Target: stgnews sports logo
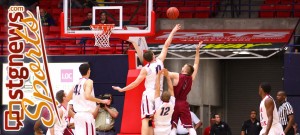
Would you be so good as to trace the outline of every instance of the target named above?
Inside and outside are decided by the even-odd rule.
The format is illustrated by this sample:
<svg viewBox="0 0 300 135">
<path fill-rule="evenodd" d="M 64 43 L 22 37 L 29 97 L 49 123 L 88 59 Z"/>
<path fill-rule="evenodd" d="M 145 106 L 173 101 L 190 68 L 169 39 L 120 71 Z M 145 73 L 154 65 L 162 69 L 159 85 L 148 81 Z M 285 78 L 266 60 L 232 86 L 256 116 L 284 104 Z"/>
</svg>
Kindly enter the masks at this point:
<svg viewBox="0 0 300 135">
<path fill-rule="evenodd" d="M 5 131 L 18 131 L 25 126 L 24 123 L 25 115 L 31 119 L 36 120 L 41 117 L 41 121 L 45 126 L 50 127 L 54 124 L 54 115 L 58 116 L 57 105 L 53 93 L 49 76 L 47 58 L 40 19 L 39 9 L 37 6 L 37 19 L 33 14 L 33 13 L 27 10 L 26 12 L 23 6 L 11 6 L 8 10 L 7 19 L 8 17 L 8 49 L 10 53 L 7 58 L 8 62 L 8 67 L 7 71 L 8 79 L 5 84 L 8 95 L 10 100 L 6 109 L 3 114 L 3 127 Z M 41 102 L 35 103 L 32 98 L 25 98 L 23 90 L 25 81 L 29 78 L 30 74 L 34 75 L 34 79 L 32 83 L 32 89 L 33 93 L 31 97 L 38 99 Z M 41 115 L 42 109 L 47 109 L 49 113 L 49 119 L 44 118 Z M 29 106 L 34 107 L 35 111 L 29 111 Z M 29 64 L 25 67 L 25 58 Z M 25 47 L 28 48 L 25 52 Z"/>
</svg>

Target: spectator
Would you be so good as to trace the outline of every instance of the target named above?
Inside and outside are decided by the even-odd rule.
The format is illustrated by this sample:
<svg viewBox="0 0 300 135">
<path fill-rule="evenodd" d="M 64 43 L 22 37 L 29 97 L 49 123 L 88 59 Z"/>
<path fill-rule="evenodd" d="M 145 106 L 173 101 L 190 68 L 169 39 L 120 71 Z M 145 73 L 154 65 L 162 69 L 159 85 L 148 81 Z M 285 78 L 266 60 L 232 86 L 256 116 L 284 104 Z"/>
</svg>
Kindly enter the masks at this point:
<svg viewBox="0 0 300 135">
<path fill-rule="evenodd" d="M 89 12 L 87 15 L 87 19 L 82 22 L 81 26 L 84 26 L 80 29 L 83 30 L 90 30 L 90 26 L 92 23 L 92 12 Z M 79 44 L 85 44 L 87 39 L 88 38 L 84 37 L 80 40 Z"/>
<path fill-rule="evenodd" d="M 221 118 L 219 114 L 215 114 L 214 116 L 215 120 L 215 124 L 213 124 L 210 131 L 210 135 L 229 135 L 233 134 L 231 132 L 231 130 L 228 124 L 222 121 L 221 122 Z"/>
<path fill-rule="evenodd" d="M 98 111 L 98 114 L 95 121 L 96 121 L 95 123 L 96 131 L 96 135 L 114 135 L 115 133 L 114 124 L 116 119 L 118 115 L 118 111 L 113 107 L 111 105 L 113 101 L 112 95 L 110 94 L 105 94 L 102 96 L 100 96 L 100 99 L 109 99 L 109 102 L 106 104 L 100 104 L 100 106 L 98 105 L 96 106 L 100 107 Z"/>
<path fill-rule="evenodd" d="M 43 26 L 51 26 L 55 25 L 55 23 L 51 15 L 47 13 L 44 9 L 42 9 L 41 7 L 40 12 L 42 23 Z"/>
<path fill-rule="evenodd" d="M 97 22 L 100 24 L 109 24 L 108 20 L 107 19 L 107 13 L 105 12 L 101 12 L 100 16 L 100 20 Z"/>
<path fill-rule="evenodd" d="M 294 135 L 295 133 L 293 128 L 294 122 L 294 114 L 293 109 L 289 102 L 287 102 L 286 98 L 286 93 L 283 91 L 278 91 L 277 94 L 277 101 L 279 104 L 280 105 L 278 109 L 279 119 L 280 122 L 283 127 L 283 128 L 285 135 Z"/>
<path fill-rule="evenodd" d="M 198 117 L 191 111 L 190 112 L 191 116 L 194 129 L 197 130 L 202 124 L 202 123 Z M 177 135 L 188 135 L 189 131 L 185 128 L 183 126 L 180 120 L 181 119 L 179 119 L 177 127 Z"/>
<path fill-rule="evenodd" d="M 257 114 L 255 110 L 252 110 L 250 113 L 250 119 L 244 122 L 242 126 L 241 133 L 241 135 L 259 135 L 260 131 L 262 128 L 260 124 L 259 120 L 256 119 L 256 114 Z"/>
<path fill-rule="evenodd" d="M 81 28 L 83 30 L 90 30 L 90 26 L 92 23 L 92 12 L 88 12 L 87 17 L 87 19 L 82 22 L 81 26 L 86 26 Z"/>
<path fill-rule="evenodd" d="M 211 127 L 215 122 L 215 120 L 216 119 L 212 118 L 210 120 L 210 125 L 204 129 L 204 131 L 203 135 L 210 135 L 210 131 Z"/>
</svg>

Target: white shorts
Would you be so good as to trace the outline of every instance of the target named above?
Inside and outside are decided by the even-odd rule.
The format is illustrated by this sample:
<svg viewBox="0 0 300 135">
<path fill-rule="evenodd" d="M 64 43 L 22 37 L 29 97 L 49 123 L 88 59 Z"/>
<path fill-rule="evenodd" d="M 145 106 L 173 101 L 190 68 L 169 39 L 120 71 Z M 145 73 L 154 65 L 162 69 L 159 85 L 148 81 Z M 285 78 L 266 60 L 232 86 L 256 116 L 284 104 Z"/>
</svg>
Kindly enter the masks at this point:
<svg viewBox="0 0 300 135">
<path fill-rule="evenodd" d="M 154 131 L 154 135 L 169 135 L 171 131 L 171 125 L 169 126 L 155 126 Z"/>
<path fill-rule="evenodd" d="M 147 114 L 148 115 L 153 115 L 155 111 L 154 104 L 154 97 L 155 91 L 153 90 L 145 90 L 143 93 L 142 97 L 141 108 L 141 118 L 145 118 Z"/>
<path fill-rule="evenodd" d="M 277 124 L 272 125 L 269 132 L 269 135 L 285 135 L 285 134 L 281 125 L 282 124 L 277 123 Z M 262 128 L 261 132 L 260 130 L 260 135 L 262 135 L 264 132 L 265 134 L 266 128 L 265 126 L 264 128 Z"/>
<path fill-rule="evenodd" d="M 75 134 L 76 133 L 78 135 L 95 135 L 96 133 L 95 124 L 95 120 L 93 116 L 90 112 L 77 112 L 74 117 Z"/>
</svg>

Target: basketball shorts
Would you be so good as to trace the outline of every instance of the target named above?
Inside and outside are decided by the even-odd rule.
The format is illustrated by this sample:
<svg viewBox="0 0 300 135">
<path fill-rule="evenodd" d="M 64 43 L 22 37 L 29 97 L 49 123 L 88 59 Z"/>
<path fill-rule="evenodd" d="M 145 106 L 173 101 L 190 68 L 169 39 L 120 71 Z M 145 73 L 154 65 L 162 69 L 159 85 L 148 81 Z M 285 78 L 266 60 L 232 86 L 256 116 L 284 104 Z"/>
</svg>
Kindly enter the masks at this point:
<svg viewBox="0 0 300 135">
<path fill-rule="evenodd" d="M 155 94 L 154 90 L 145 90 L 143 93 L 142 97 L 141 108 L 141 118 L 144 118 L 148 115 L 153 115 L 155 111 L 154 104 L 154 94 Z"/>
<path fill-rule="evenodd" d="M 277 123 L 277 124 L 272 125 L 269 132 L 269 135 L 285 135 L 282 127 L 281 124 Z M 266 128 L 265 126 L 264 128 L 262 128 L 261 132 L 260 130 L 260 135 L 262 135 L 264 132 L 265 134 Z"/>
<path fill-rule="evenodd" d="M 90 112 L 77 112 L 74 117 L 74 123 L 75 129 L 75 133 L 79 135 L 95 135 L 96 133 L 95 124 L 95 120 L 93 116 Z"/>
<path fill-rule="evenodd" d="M 185 101 L 176 100 L 174 110 L 172 117 L 172 124 L 175 128 L 177 124 L 178 126 L 178 123 L 179 117 L 181 121 L 184 128 L 193 128 L 192 123 L 191 115 L 190 112 L 189 107 L 189 103 Z"/>
<path fill-rule="evenodd" d="M 154 131 L 154 135 L 169 135 L 171 131 L 171 125 L 169 126 L 155 126 Z"/>
</svg>

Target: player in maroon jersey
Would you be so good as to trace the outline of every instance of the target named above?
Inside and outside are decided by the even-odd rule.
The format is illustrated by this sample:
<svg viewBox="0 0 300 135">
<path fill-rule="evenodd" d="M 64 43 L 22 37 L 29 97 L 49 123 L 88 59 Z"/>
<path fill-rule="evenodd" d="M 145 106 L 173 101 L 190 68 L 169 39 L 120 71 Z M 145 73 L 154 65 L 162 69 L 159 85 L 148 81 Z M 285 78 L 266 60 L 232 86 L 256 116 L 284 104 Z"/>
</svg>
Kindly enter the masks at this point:
<svg viewBox="0 0 300 135">
<path fill-rule="evenodd" d="M 187 96 L 191 89 L 193 80 L 195 79 L 198 70 L 199 62 L 199 57 L 200 59 L 199 53 L 202 42 L 201 40 L 196 48 L 196 51 L 194 65 L 185 64 L 182 68 L 182 69 L 181 73 L 171 72 L 169 74 L 171 79 L 173 79 L 174 92 L 176 100 L 175 105 L 174 112 L 172 118 L 173 129 L 172 130 L 171 135 L 176 135 L 176 126 L 178 122 L 179 117 L 184 127 L 188 129 L 190 135 L 196 135 L 196 132 L 192 125 L 192 122 L 189 108 L 189 104 L 187 101 Z"/>
</svg>

